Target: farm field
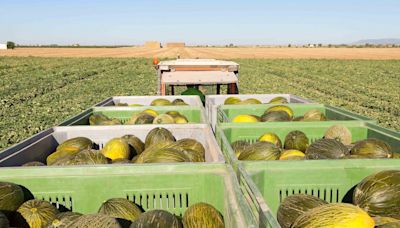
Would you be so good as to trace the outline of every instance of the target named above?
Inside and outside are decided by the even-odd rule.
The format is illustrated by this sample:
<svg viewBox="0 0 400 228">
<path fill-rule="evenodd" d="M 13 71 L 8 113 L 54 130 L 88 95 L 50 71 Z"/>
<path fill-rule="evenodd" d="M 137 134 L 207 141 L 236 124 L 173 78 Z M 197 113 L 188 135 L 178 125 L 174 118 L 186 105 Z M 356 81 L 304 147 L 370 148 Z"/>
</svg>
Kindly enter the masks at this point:
<svg viewBox="0 0 400 228">
<path fill-rule="evenodd" d="M 10 146 L 33 134 L 57 124 L 70 117 L 77 114 L 110 96 L 127 95 L 156 95 L 156 75 L 150 59 L 140 58 L 52 58 L 30 57 L 0 57 L 0 149 Z M 240 86 L 240 93 L 290 93 L 309 98 L 315 101 L 342 107 L 379 120 L 380 125 L 400 131 L 400 60 L 379 61 L 367 60 L 341 60 L 267 59 L 234 59 L 241 65 Z"/>
<path fill-rule="evenodd" d="M 400 59 L 400 48 L 260 48 L 243 47 L 233 48 L 208 48 L 200 47 L 170 48 L 154 49 L 142 47 L 124 47 L 120 48 L 17 48 L 14 50 L 0 50 L 0 56 L 28 56 L 51 57 L 140 57 L 151 58 L 155 56 L 163 58 L 175 58 L 179 55 L 182 58 L 210 58 L 225 59 L 248 58 L 285 59 L 370 59 L 377 60 Z"/>
</svg>

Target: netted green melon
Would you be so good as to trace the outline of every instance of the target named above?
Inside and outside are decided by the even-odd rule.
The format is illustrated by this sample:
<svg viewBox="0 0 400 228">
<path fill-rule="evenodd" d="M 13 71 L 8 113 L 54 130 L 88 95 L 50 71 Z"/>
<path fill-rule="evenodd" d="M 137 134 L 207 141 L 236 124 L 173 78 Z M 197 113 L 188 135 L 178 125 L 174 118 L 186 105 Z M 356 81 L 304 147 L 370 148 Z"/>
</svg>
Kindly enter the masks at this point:
<svg viewBox="0 0 400 228">
<path fill-rule="evenodd" d="M 76 137 L 67 140 L 63 142 L 59 145 L 57 146 L 56 151 L 79 151 L 92 148 L 93 144 L 93 142 L 89 139 L 85 137 Z"/>
<path fill-rule="evenodd" d="M 350 204 L 340 203 L 331 203 L 322 205 L 309 210 L 299 216 L 292 225 L 293 228 L 325 227 L 350 228 L 374 228 L 374 220 L 364 211 L 358 207 Z"/>
<path fill-rule="evenodd" d="M 113 160 L 121 158 L 128 159 L 131 157 L 129 144 L 128 144 L 126 140 L 121 138 L 113 138 L 107 142 L 103 148 L 100 152 L 106 157 L 112 160 Z"/>
<path fill-rule="evenodd" d="M 74 212 L 63 212 L 56 215 L 54 220 L 46 227 L 49 228 L 69 228 L 71 224 L 79 218 L 82 214 Z"/>
<path fill-rule="evenodd" d="M 310 145 L 307 149 L 305 153 L 306 155 L 306 159 L 342 159 L 349 155 L 349 151 L 347 147 L 340 142 L 336 140 L 332 139 L 319 139 Z"/>
<path fill-rule="evenodd" d="M 252 144 L 245 149 L 239 156 L 238 159 L 241 160 L 275 160 L 279 159 L 280 154 L 282 150 L 275 145 L 269 142 L 257 142 L 253 144 Z"/>
<path fill-rule="evenodd" d="M 264 113 L 266 113 L 276 111 L 284 111 L 288 114 L 291 119 L 293 118 L 294 114 L 293 110 L 289 107 L 284 105 L 275 105 L 277 106 L 273 106 L 267 109 Z"/>
<path fill-rule="evenodd" d="M 23 166 L 45 166 L 45 164 L 41 162 L 37 161 L 31 161 L 33 162 L 28 162 L 22 165 Z"/>
<path fill-rule="evenodd" d="M 350 145 L 352 142 L 352 135 L 349 129 L 346 127 L 342 125 L 334 125 L 330 127 L 325 131 L 324 138 L 330 139 L 334 139 L 338 141 L 339 141 L 345 145 Z"/>
<path fill-rule="evenodd" d="M 211 205 L 206 203 L 196 203 L 188 208 L 185 212 L 183 216 L 183 224 L 185 228 L 195 228 L 199 227 L 218 228 L 223 228 L 225 227 L 223 218 L 219 211 Z"/>
<path fill-rule="evenodd" d="M 133 221 L 139 217 L 142 213 L 141 209 L 135 204 L 132 202 L 126 199 L 122 198 L 112 198 L 103 203 L 99 209 L 98 213 L 100 214 L 104 214 L 115 218 L 119 218 L 131 221 Z"/>
<path fill-rule="evenodd" d="M 385 217 L 377 216 L 376 217 L 372 217 L 375 223 L 376 228 L 377 227 L 381 227 L 379 226 L 390 223 L 399 222 L 400 222 L 400 220 L 393 218 L 389 217 Z"/>
<path fill-rule="evenodd" d="M 291 118 L 287 112 L 283 111 L 270 111 L 266 113 L 264 113 L 261 117 L 261 121 L 264 122 L 276 122 L 291 121 Z"/>
<path fill-rule="evenodd" d="M 163 98 L 159 98 L 154 100 L 153 100 L 150 105 L 153 106 L 167 106 L 172 105 L 171 101 L 168 100 Z"/>
<path fill-rule="evenodd" d="M 393 155 L 390 145 L 385 142 L 384 141 L 372 138 L 370 138 L 355 143 L 350 152 L 351 155 L 357 155 L 366 158 L 391 158 Z"/>
<path fill-rule="evenodd" d="M 190 162 L 190 158 L 182 151 L 178 149 L 172 148 L 162 148 L 160 149 L 155 151 L 150 154 L 146 154 L 146 155 L 143 159 L 143 163 L 167 163 L 186 162 Z"/>
<path fill-rule="evenodd" d="M 101 214 L 86 214 L 88 215 L 83 215 L 81 216 L 73 222 L 70 226 L 70 228 L 122 228 L 121 226 L 116 219 L 107 215 Z"/>
<path fill-rule="evenodd" d="M 182 224 L 176 216 L 166 211 L 162 210 L 152 210 L 141 214 L 131 225 L 130 228 L 154 228 L 158 227 L 161 228 L 163 227 L 168 228 L 182 228 Z"/>
<path fill-rule="evenodd" d="M 168 147 L 173 148 L 180 148 L 186 150 L 186 149 L 190 149 L 195 151 L 199 154 L 204 157 L 205 155 L 205 149 L 203 145 L 201 143 L 194 139 L 188 138 L 185 138 L 178 140 L 170 146 Z"/>
<path fill-rule="evenodd" d="M 227 97 L 229 98 L 225 99 L 224 104 L 227 105 L 231 105 L 236 104 L 242 101 L 240 100 L 242 99 L 240 99 L 236 97 Z"/>
<path fill-rule="evenodd" d="M 13 183 L 7 182 L 0 182 L 0 211 L 2 211 L 6 213 L 16 211 L 20 205 L 24 202 L 24 195 L 23 191 L 21 187 Z"/>
<path fill-rule="evenodd" d="M 280 104 L 289 103 L 287 99 L 283 97 L 279 96 L 277 97 L 276 97 L 272 99 L 267 103 L 269 104 Z"/>
<path fill-rule="evenodd" d="M 151 130 L 147 135 L 145 141 L 145 148 L 147 148 L 153 144 L 163 142 L 174 142 L 175 140 L 174 136 L 173 135 L 170 131 L 165 128 L 158 127 Z"/>
<path fill-rule="evenodd" d="M 162 114 L 158 115 L 155 119 L 154 117 L 153 124 L 174 124 L 175 122 L 174 118 L 171 116 L 167 114 Z"/>
<path fill-rule="evenodd" d="M 366 211 L 373 216 L 379 216 L 390 217 L 400 219 L 400 170 L 386 170 L 371 175 L 363 179 L 357 186 L 354 191 L 353 199 L 353 203 Z"/>
<path fill-rule="evenodd" d="M 311 195 L 301 194 L 296 194 L 287 197 L 283 200 L 278 209 L 277 215 L 277 219 L 282 228 L 289 228 L 295 222 L 298 217 L 309 210 L 314 208 L 329 203 L 319 198 Z"/>
<path fill-rule="evenodd" d="M 124 136 L 120 138 L 124 139 L 127 142 L 130 148 L 131 155 L 134 156 L 139 154 L 143 152 L 145 147 L 144 143 L 137 137 L 133 135 L 124 135 Z"/>
<path fill-rule="evenodd" d="M 172 101 L 172 105 L 179 105 L 177 106 L 182 105 L 188 105 L 185 101 L 179 98 L 176 99 Z"/>
<path fill-rule="evenodd" d="M 258 141 L 261 141 L 270 142 L 274 144 L 278 147 L 280 148 L 282 147 L 282 143 L 280 139 L 275 133 L 269 132 L 270 133 L 266 133 L 262 135 L 258 138 Z"/>
<path fill-rule="evenodd" d="M 56 217 L 56 215 L 60 212 L 53 205 L 46 201 L 37 199 L 33 199 L 25 202 L 19 207 L 17 211 L 19 212 L 19 213 L 25 220 L 30 227 L 31 228 L 40 228 L 45 227 L 53 221 Z"/>
<path fill-rule="evenodd" d="M 10 225 L 9 221 L 6 215 L 0 211 L 0 227 L 3 228 L 8 228 Z"/>
<path fill-rule="evenodd" d="M 250 146 L 250 143 L 246 141 L 242 140 L 238 140 L 234 142 L 231 145 L 232 148 L 235 153 L 236 157 L 238 158 L 243 151 L 249 146 Z"/>
<path fill-rule="evenodd" d="M 305 152 L 309 145 L 309 140 L 307 136 L 302 131 L 294 130 L 296 131 L 292 131 L 287 134 L 284 141 L 284 148 L 287 150 L 298 150 L 304 152 Z"/>
<path fill-rule="evenodd" d="M 327 119 L 325 115 L 325 114 L 320 111 L 316 109 L 311 109 L 305 113 L 303 117 L 303 121 L 326 121 Z"/>
</svg>

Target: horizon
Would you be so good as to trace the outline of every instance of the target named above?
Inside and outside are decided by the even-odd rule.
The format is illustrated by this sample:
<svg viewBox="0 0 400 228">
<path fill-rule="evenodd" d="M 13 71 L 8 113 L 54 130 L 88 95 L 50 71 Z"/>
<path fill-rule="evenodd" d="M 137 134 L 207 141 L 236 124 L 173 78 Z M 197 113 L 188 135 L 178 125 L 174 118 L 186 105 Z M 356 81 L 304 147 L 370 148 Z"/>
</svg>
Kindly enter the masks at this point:
<svg viewBox="0 0 400 228">
<path fill-rule="evenodd" d="M 207 45 L 214 45 L 218 46 L 232 44 L 240 46 L 269 45 L 278 45 L 333 44 L 349 44 L 368 39 L 400 39 L 400 30 L 396 22 L 400 20 L 400 2 L 392 0 L 370 1 L 351 0 L 347 1 L 341 0 L 331 3 L 309 0 L 299 3 L 293 0 L 289 0 L 277 2 L 260 2 L 254 0 L 250 2 L 222 1 L 214 2 L 207 0 L 201 2 L 181 2 L 174 0 L 148 2 L 143 0 L 132 2 L 124 0 L 119 0 L 112 3 L 105 1 L 98 1 L 80 2 L 76 0 L 65 2 L 55 2 L 48 0 L 37 2 L 18 0 L 4 3 L 0 9 L 0 21 L 5 21 L 0 26 L 0 44 L 9 40 L 21 45 L 47 45 L 56 44 L 60 46 L 78 44 L 85 46 L 141 45 L 150 40 L 156 40 L 162 43 L 175 42 L 185 42 L 188 46 Z"/>
</svg>

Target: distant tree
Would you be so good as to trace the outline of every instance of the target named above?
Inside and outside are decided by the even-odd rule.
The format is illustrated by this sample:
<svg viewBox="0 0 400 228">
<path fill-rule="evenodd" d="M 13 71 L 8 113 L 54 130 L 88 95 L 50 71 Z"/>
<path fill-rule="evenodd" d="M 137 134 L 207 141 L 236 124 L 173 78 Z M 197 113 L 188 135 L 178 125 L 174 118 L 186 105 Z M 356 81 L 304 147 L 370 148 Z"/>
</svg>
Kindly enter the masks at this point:
<svg viewBox="0 0 400 228">
<path fill-rule="evenodd" d="M 322 43 L 320 43 L 319 42 L 318 47 L 322 47 Z"/>
<path fill-rule="evenodd" d="M 7 41 L 7 45 L 6 43 L 7 47 L 7 49 L 14 49 L 15 47 L 15 43 L 11 41 Z"/>
<path fill-rule="evenodd" d="M 289 49 L 291 47 L 293 46 L 290 44 L 288 44 Z"/>
<path fill-rule="evenodd" d="M 230 42 L 229 47 L 234 47 L 234 45 L 235 44 L 231 43 Z"/>
<path fill-rule="evenodd" d="M 332 46 L 332 44 L 328 44 L 328 47 L 331 48 Z"/>
</svg>

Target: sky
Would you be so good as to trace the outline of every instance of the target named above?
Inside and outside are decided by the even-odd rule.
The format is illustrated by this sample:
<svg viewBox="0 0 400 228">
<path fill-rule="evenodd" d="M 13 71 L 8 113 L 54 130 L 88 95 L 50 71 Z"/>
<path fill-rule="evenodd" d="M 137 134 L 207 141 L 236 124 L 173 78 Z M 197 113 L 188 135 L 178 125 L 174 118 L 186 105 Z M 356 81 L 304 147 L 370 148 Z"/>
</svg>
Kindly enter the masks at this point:
<svg viewBox="0 0 400 228">
<path fill-rule="evenodd" d="M 157 40 L 163 42 L 185 42 L 190 45 L 201 45 L 208 44 L 223 45 L 231 43 L 239 45 L 266 44 L 296 44 L 317 43 L 331 44 L 350 43 L 363 39 L 394 38 L 400 38 L 400 0 L 337 0 L 333 1 L 313 0 L 274 0 L 248 0 L 244 1 L 226 0 L 188 0 L 184 1 L 172 0 L 111 0 L 107 1 L 79 0 L 62 1 L 58 0 L 0 0 L 0 43 L 10 40 L 20 44 L 59 44 L 63 45 L 78 43 L 82 45 L 139 45 L 148 40 Z"/>
</svg>

